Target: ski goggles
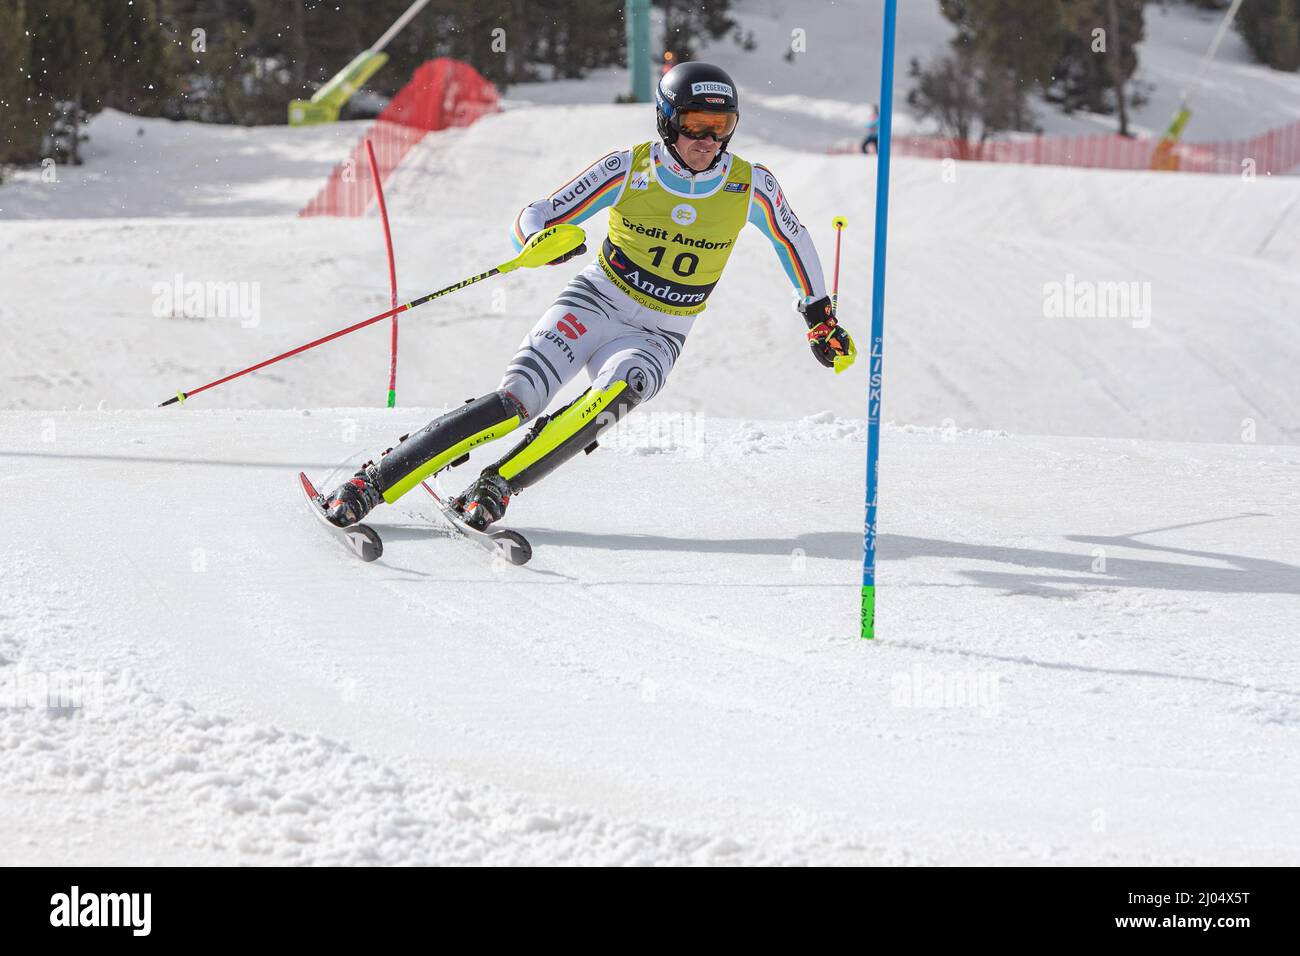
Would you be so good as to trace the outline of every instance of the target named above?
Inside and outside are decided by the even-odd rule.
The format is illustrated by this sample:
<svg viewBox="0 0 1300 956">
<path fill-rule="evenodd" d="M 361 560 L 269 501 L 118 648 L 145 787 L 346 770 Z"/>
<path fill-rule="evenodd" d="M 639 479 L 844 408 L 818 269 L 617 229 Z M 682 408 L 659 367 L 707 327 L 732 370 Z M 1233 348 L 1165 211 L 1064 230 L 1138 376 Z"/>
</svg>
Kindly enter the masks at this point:
<svg viewBox="0 0 1300 956">
<path fill-rule="evenodd" d="M 710 136 L 719 141 L 731 136 L 737 126 L 738 118 L 737 114 L 695 110 L 684 110 L 674 113 L 672 126 L 682 135 L 693 140 L 702 140 Z"/>
</svg>

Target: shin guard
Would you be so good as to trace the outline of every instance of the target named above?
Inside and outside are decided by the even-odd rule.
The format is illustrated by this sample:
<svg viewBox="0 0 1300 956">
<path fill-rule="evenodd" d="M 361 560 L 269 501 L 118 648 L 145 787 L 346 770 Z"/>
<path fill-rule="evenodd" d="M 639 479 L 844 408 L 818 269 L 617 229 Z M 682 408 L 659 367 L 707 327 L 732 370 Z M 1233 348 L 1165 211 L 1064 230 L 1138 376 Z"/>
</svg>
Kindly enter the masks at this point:
<svg viewBox="0 0 1300 956">
<path fill-rule="evenodd" d="M 528 487 L 583 450 L 593 450 L 598 436 L 604 429 L 620 420 L 624 414 L 640 403 L 642 395 L 618 379 L 604 389 L 590 388 L 574 401 L 551 416 L 540 417 L 524 440 L 499 461 L 484 471 L 497 473 L 508 482 L 513 491 Z"/>
<path fill-rule="evenodd" d="M 503 392 L 493 392 L 449 412 L 404 439 L 381 459 L 377 466 L 379 489 L 385 501 L 391 504 L 420 482 L 468 453 L 472 448 L 512 432 L 521 422 L 521 411 Z"/>
</svg>

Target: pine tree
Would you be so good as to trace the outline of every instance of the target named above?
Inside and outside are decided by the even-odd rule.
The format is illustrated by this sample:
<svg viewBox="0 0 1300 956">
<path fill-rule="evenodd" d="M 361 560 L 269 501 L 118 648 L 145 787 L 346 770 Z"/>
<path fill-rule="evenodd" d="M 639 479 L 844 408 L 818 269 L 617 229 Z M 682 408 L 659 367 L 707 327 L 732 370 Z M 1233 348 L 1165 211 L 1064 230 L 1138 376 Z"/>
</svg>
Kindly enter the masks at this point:
<svg viewBox="0 0 1300 956">
<path fill-rule="evenodd" d="M 1047 94 L 1048 99 L 1061 105 L 1068 112 L 1081 108 L 1096 113 L 1119 112 L 1121 121 L 1121 134 L 1127 135 L 1127 108 L 1131 101 L 1125 89 L 1138 67 L 1137 45 L 1144 39 L 1146 0 L 1072 0 L 1062 5 L 1063 27 L 1060 35 L 1061 50 Z"/>
<path fill-rule="evenodd" d="M 27 32 L 26 0 L 18 2 L 0 7 L 0 78 L 0 163 L 30 162 L 38 156 L 43 128 L 37 122 L 34 84 L 30 75 L 31 42 Z"/>
<path fill-rule="evenodd" d="M 1300 4 L 1293 0 L 1252 0 L 1241 7 L 1235 25 L 1257 60 L 1279 70 L 1290 71 L 1300 69 Z"/>
<path fill-rule="evenodd" d="M 31 33 L 31 62 L 38 95 L 46 100 L 69 100 L 92 112 L 99 108 L 104 44 L 99 18 L 98 3 L 93 0 L 46 0 L 42 3 L 30 5 L 36 9 L 29 25 Z"/>
<path fill-rule="evenodd" d="M 1027 102 L 1029 94 L 1049 83 L 1061 50 L 1061 33 L 1064 22 L 1062 0 L 941 0 L 941 12 L 958 28 L 954 48 L 970 47 L 974 54 L 971 63 L 978 62 L 988 74 L 988 80 L 998 85 L 1003 94 L 1000 99 L 1009 98 L 1007 119 L 1008 129 L 1033 130 L 1033 117 Z"/>
<path fill-rule="evenodd" d="M 996 94 L 983 110 L 993 116 L 1006 112 L 1008 128 L 1023 130 L 1035 128 L 1027 97 L 1038 88 L 1049 102 L 1058 103 L 1067 113 L 1080 108 L 1099 113 L 1118 112 L 1121 133 L 1128 134 L 1128 107 L 1139 99 L 1127 89 L 1138 65 L 1137 46 L 1143 37 L 1145 0 L 939 0 L 943 15 L 957 27 L 954 49 L 970 49 L 969 67 L 978 70 L 982 85 Z"/>
<path fill-rule="evenodd" d="M 699 44 L 725 35 L 736 27 L 736 22 L 730 15 L 730 0 L 711 0 L 705 4 L 698 0 L 653 0 L 653 4 L 664 10 L 664 31 L 666 48 L 675 53 L 677 63 L 693 58 Z"/>
<path fill-rule="evenodd" d="M 97 5 L 103 48 L 102 58 L 96 76 L 96 98 L 106 106 L 134 114 L 157 115 L 164 101 L 174 93 L 176 72 L 173 49 L 161 27 L 157 0 L 135 0 L 129 5 L 116 0 L 99 0 Z"/>
</svg>

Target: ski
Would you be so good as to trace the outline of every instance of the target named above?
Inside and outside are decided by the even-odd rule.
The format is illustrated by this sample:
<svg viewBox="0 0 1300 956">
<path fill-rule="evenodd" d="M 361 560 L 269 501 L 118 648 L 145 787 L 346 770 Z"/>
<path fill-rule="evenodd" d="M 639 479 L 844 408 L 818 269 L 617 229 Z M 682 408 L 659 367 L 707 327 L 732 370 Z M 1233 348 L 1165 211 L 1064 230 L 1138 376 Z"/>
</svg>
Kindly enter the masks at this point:
<svg viewBox="0 0 1300 956">
<path fill-rule="evenodd" d="M 532 557 L 532 546 L 523 535 L 516 531 L 498 528 L 485 532 L 475 529 L 462 520 L 446 500 L 425 481 L 420 483 L 434 500 L 441 515 L 459 534 L 491 553 L 501 556 L 514 565 L 525 565 Z"/>
<path fill-rule="evenodd" d="M 379 558 L 383 552 L 383 543 L 377 532 L 367 525 L 358 523 L 345 528 L 337 527 L 326 518 L 324 499 L 304 473 L 300 472 L 298 478 L 309 508 L 324 528 L 351 552 L 365 562 L 371 562 Z"/>
</svg>

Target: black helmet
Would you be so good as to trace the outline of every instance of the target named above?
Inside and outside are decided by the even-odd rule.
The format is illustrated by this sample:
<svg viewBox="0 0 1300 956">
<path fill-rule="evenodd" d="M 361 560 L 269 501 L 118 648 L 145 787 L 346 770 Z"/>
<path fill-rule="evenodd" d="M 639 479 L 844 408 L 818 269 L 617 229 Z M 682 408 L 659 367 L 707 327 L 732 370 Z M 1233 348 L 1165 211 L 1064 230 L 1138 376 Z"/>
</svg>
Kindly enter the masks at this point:
<svg viewBox="0 0 1300 956">
<path fill-rule="evenodd" d="M 661 76 L 656 92 L 657 120 L 658 131 L 665 145 L 671 149 L 679 131 L 675 118 L 681 111 L 686 109 L 739 115 L 738 95 L 732 78 L 719 67 L 707 63 L 690 61 L 678 64 Z M 728 133 L 720 142 L 722 151 L 727 149 L 732 133 Z"/>
</svg>

